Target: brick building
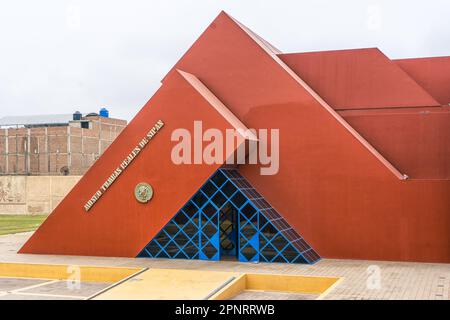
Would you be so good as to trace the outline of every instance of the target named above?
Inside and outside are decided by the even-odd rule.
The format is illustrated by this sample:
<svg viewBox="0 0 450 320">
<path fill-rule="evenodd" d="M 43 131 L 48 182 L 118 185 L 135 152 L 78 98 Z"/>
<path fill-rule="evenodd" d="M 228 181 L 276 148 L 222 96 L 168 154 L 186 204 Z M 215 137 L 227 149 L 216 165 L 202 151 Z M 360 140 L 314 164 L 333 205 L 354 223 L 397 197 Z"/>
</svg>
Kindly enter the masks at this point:
<svg viewBox="0 0 450 320">
<path fill-rule="evenodd" d="M 77 112 L 73 114 L 19 117 L 5 117 L 0 119 L 0 175 L 82 175 L 109 146 L 127 124 L 126 120 L 115 119 L 93 113 L 83 116 Z"/>
</svg>

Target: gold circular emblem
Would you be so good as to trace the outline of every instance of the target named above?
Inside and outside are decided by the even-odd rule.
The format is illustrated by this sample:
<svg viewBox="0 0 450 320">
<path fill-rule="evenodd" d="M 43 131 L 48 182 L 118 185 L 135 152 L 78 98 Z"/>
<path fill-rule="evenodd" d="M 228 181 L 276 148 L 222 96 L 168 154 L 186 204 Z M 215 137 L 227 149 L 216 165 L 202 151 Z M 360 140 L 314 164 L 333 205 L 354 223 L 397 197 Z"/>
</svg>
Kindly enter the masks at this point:
<svg viewBox="0 0 450 320">
<path fill-rule="evenodd" d="M 147 183 L 140 183 L 136 185 L 134 193 L 135 193 L 135 198 L 141 203 L 146 203 L 150 201 L 153 195 L 153 190 L 151 186 Z"/>
</svg>

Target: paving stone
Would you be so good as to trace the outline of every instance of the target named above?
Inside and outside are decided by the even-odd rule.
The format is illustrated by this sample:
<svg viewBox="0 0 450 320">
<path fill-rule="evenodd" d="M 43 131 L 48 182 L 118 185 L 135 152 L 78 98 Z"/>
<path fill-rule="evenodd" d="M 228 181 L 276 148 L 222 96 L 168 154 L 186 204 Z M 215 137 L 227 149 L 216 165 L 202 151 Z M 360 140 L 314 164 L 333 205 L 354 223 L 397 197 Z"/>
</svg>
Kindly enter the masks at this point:
<svg viewBox="0 0 450 320">
<path fill-rule="evenodd" d="M 111 285 L 111 283 L 84 282 L 79 283 L 79 285 L 74 285 L 70 282 L 66 281 L 58 281 L 41 286 L 22 291 L 24 293 L 50 294 L 55 295 L 78 296 L 84 297 L 88 297 L 102 290 Z"/>
<path fill-rule="evenodd" d="M 46 296 L 38 295 L 40 296 L 31 295 L 11 294 L 8 294 L 4 295 L 0 295 L 0 300 L 81 300 L 81 299 L 66 297 L 56 297 Z"/>
<path fill-rule="evenodd" d="M 44 283 L 48 281 L 48 280 L 31 279 L 13 278 L 0 278 L 0 291 L 5 292 L 11 291 L 26 287 Z"/>
</svg>

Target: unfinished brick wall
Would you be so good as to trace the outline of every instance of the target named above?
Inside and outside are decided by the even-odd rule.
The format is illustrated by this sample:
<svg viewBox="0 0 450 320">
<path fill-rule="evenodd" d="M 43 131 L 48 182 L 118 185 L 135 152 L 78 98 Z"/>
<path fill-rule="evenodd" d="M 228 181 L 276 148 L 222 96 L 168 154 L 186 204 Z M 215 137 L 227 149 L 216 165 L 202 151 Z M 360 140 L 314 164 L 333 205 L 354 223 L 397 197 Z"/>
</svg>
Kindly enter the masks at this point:
<svg viewBox="0 0 450 320">
<path fill-rule="evenodd" d="M 82 175 L 106 149 L 119 134 L 126 125 L 126 120 L 98 117 L 82 118 L 90 121 L 90 129 L 77 127 L 77 123 L 71 123 L 67 126 L 0 129 L 0 175 Z"/>
</svg>

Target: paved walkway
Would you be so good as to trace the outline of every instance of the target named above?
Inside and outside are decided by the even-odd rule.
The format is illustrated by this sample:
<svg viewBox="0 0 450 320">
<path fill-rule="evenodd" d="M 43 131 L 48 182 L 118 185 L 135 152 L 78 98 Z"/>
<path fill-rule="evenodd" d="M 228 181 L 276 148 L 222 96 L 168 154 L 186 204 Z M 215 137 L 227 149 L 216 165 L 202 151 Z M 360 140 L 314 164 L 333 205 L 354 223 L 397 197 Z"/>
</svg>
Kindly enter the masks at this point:
<svg viewBox="0 0 450 320">
<path fill-rule="evenodd" d="M 324 259 L 314 265 L 269 264 L 261 263 L 257 264 L 228 261 L 212 262 L 192 260 L 179 260 L 116 258 L 33 255 L 15 254 L 21 246 L 32 233 L 23 233 L 14 235 L 0 236 L 0 262 L 11 262 L 86 265 L 136 267 L 144 267 L 155 268 L 226 271 L 235 272 L 272 273 L 344 277 L 342 281 L 327 294 L 323 299 L 415 299 L 450 300 L 450 264 L 411 263 Z"/>
</svg>

